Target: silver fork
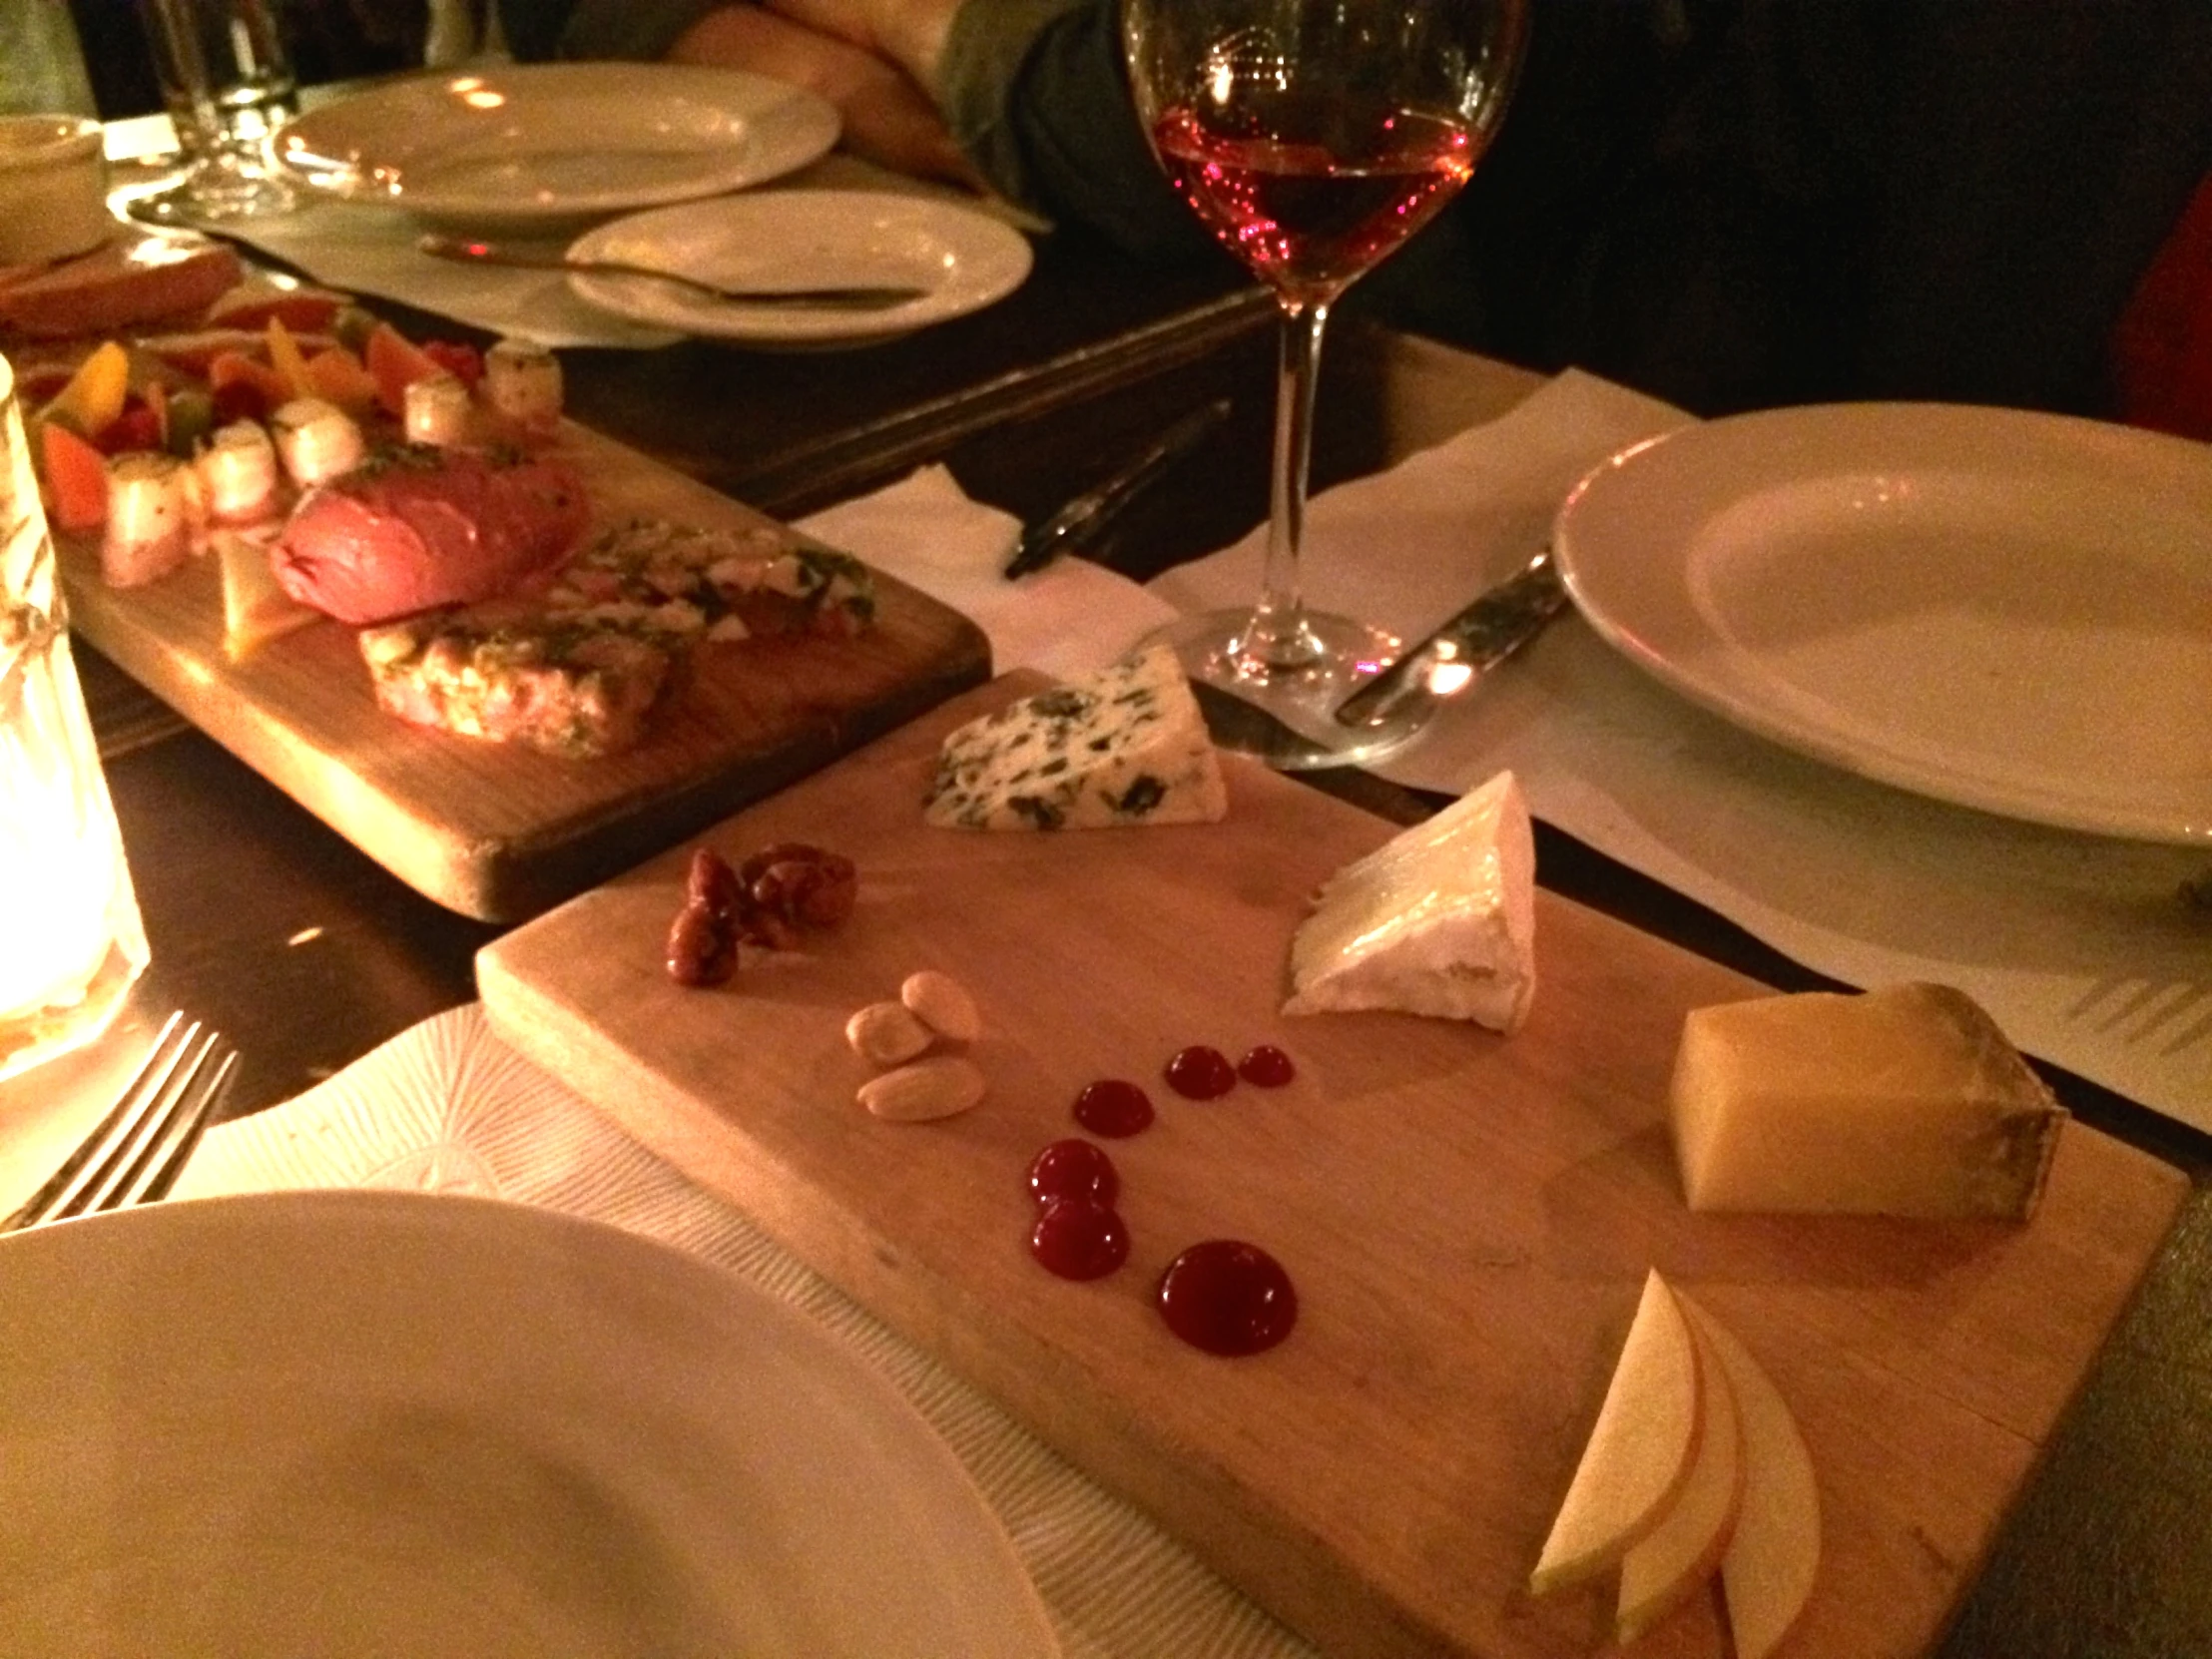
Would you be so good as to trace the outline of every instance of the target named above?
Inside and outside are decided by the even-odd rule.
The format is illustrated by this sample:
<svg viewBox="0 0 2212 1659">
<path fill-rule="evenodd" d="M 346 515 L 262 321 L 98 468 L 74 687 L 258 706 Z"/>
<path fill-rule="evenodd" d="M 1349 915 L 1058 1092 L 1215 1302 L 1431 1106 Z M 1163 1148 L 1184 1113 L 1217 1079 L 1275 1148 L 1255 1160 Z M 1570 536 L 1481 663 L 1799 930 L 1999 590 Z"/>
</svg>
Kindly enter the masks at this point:
<svg viewBox="0 0 2212 1659">
<path fill-rule="evenodd" d="M 70 1217 L 150 1203 L 166 1195 L 189 1159 L 237 1064 L 238 1052 L 220 1035 L 178 1012 L 165 1023 L 143 1061 L 100 1124 L 24 1205 L 0 1223 L 0 1235 Z"/>
</svg>

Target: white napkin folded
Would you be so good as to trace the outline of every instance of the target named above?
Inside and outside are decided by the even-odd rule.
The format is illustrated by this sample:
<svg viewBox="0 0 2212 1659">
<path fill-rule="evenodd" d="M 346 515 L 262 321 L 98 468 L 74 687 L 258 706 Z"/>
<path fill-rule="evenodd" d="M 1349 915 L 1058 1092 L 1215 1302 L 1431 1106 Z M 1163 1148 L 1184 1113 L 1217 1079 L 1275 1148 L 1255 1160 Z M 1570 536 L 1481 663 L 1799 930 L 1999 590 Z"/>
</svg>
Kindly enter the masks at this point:
<svg viewBox="0 0 2212 1659">
<path fill-rule="evenodd" d="M 1138 636 L 1176 615 L 1172 606 L 1118 575 L 1080 558 L 1065 557 L 1013 583 L 1001 575 L 1022 527 L 1012 515 L 968 499 L 946 467 L 932 464 L 871 495 L 837 505 L 801 522 L 797 528 L 922 590 L 973 620 L 988 635 L 997 672 L 1025 666 L 1064 679 L 1113 662 Z"/>
</svg>

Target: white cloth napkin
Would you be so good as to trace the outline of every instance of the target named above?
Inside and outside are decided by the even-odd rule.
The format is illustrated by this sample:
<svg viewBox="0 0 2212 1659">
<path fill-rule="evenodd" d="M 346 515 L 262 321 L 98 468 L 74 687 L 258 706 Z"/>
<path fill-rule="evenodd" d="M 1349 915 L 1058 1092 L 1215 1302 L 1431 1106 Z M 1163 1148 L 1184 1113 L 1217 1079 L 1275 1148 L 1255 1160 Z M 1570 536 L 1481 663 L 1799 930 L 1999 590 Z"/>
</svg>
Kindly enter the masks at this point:
<svg viewBox="0 0 2212 1659">
<path fill-rule="evenodd" d="M 1536 817 L 1715 910 L 1807 967 L 1858 987 L 1918 978 L 1954 983 L 1982 1002 L 2019 1047 L 2163 1113 L 2212 1131 L 2212 921 L 2178 901 L 2180 883 L 2206 869 L 2204 853 L 2059 831 L 1936 803 L 1814 763 L 1698 710 L 1634 668 L 1570 613 L 1444 717 L 1430 737 L 1382 771 L 1407 785 L 1461 793 L 1502 768 L 1516 772 Z M 1560 375 L 1504 416 L 1314 501 L 1306 526 L 1306 588 L 1314 604 L 1357 612 L 1418 638 L 1541 546 L 1562 497 L 1588 468 L 1629 444 L 1686 422 L 1682 412 L 1582 373 Z M 1258 592 L 1259 535 L 1159 579 L 1153 589 L 1186 610 L 1241 602 Z"/>
<path fill-rule="evenodd" d="M 798 1309 L 887 1378 L 951 1446 L 1006 1529 L 1054 1624 L 1066 1659 L 1313 1659 L 1315 1651 L 1227 1585 L 1135 1508 L 1105 1492 L 978 1392 L 804 1266 L 743 1217 L 632 1140 L 579 1097 L 499 1041 L 474 1003 L 422 1022 L 293 1101 L 210 1130 L 172 1195 L 175 1201 L 243 1192 L 334 1187 L 398 1188 L 502 1198 L 616 1225 L 712 1261 Z"/>
<path fill-rule="evenodd" d="M 803 521 L 798 528 L 916 587 L 973 620 L 989 637 L 996 671 L 1027 666 L 1060 678 L 1089 672 L 1116 659 L 1136 637 L 1176 615 L 1173 606 L 1123 578 L 1080 558 L 1064 557 L 1013 583 L 1001 575 L 1022 526 L 1013 516 L 968 498 L 946 467 L 932 464 L 871 495 L 837 505 Z"/>
</svg>

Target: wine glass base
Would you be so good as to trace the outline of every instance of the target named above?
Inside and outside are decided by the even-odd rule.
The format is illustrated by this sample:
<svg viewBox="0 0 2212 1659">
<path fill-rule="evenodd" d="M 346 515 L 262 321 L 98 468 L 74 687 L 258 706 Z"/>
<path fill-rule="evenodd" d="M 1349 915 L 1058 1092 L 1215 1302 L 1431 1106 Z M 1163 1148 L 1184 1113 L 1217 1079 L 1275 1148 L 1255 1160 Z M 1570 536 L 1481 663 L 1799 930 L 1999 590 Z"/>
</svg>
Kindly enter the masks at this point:
<svg viewBox="0 0 2212 1659">
<path fill-rule="evenodd" d="M 275 179 L 236 174 L 211 178 L 205 174 L 189 174 L 181 183 L 129 200 L 126 212 L 136 221 L 174 228 L 190 228 L 286 213 L 297 204 L 291 188 Z"/>
<path fill-rule="evenodd" d="M 1244 646 L 1254 620 L 1250 610 L 1225 610 L 1184 617 L 1151 632 L 1140 645 L 1166 644 L 1174 650 L 1196 692 L 1217 747 L 1248 755 L 1278 770 L 1295 772 L 1373 765 L 1404 750 L 1424 734 L 1431 709 L 1424 702 L 1379 726 L 1347 727 L 1334 720 L 1334 712 L 1347 697 L 1402 654 L 1404 644 L 1388 631 L 1338 614 L 1306 612 L 1302 621 L 1322 650 L 1311 662 L 1292 667 L 1270 666 Z"/>
</svg>

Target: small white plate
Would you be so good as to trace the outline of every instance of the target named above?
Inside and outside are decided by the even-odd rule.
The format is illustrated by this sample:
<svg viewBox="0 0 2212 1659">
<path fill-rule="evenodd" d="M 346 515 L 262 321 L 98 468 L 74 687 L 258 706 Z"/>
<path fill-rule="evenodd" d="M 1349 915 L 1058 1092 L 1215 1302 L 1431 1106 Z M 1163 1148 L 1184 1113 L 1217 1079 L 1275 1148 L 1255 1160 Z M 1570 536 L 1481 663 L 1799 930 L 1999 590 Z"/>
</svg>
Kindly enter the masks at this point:
<svg viewBox="0 0 2212 1659">
<path fill-rule="evenodd" d="M 539 230 L 745 188 L 794 172 L 828 154 L 840 132 L 835 108 L 809 91 L 739 71 L 672 65 L 558 64 L 498 67 L 414 78 L 331 100 L 286 123 L 275 146 L 285 169 L 310 187 L 337 197 L 399 206 L 424 219 L 483 229 Z"/>
<path fill-rule="evenodd" d="M 869 344 L 977 310 L 1019 287 L 1032 267 L 1032 252 L 1023 235 L 985 214 L 929 197 L 869 191 L 777 189 L 637 214 L 591 231 L 570 247 L 571 258 L 627 261 L 731 285 L 910 285 L 926 290 L 914 299 L 880 310 L 802 309 L 727 302 L 646 277 L 575 275 L 569 282 L 584 300 L 631 319 L 723 339 L 778 346 Z"/>
<path fill-rule="evenodd" d="M 373 1656 L 735 1655 L 1050 1659 L 1056 1644 L 1011 1545 L 951 1452 L 889 1383 L 801 1316 L 714 1267 L 616 1229 L 502 1201 L 344 1190 L 184 1201 L 62 1224 L 0 1241 L 0 1411 L 10 1437 L 0 1474 L 0 1641 L 8 1653 Z"/>
<path fill-rule="evenodd" d="M 1744 727 L 1839 767 L 1941 800 L 2061 828 L 2147 840 L 2212 843 L 2212 446 L 2091 420 L 1958 405 L 1866 403 L 1768 411 L 1691 426 L 1613 457 L 1576 487 L 1556 520 L 1555 549 L 1571 597 L 1604 638 L 1673 689 Z"/>
</svg>

